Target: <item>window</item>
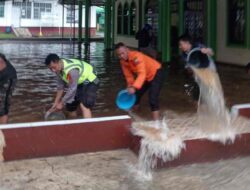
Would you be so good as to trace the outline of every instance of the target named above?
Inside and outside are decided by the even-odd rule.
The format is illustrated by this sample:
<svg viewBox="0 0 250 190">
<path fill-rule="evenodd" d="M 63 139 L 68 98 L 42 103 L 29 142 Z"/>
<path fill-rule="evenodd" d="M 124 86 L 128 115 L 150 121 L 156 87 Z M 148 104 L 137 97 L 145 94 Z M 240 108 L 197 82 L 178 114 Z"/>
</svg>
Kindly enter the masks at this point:
<svg viewBox="0 0 250 190">
<path fill-rule="evenodd" d="M 5 2 L 0 2 L 0 17 L 4 17 L 4 12 Z"/>
<path fill-rule="evenodd" d="M 76 13 L 78 13 L 74 6 L 75 5 L 69 5 L 71 6 L 67 7 L 66 23 L 74 23 L 74 18 L 76 23 L 77 21 L 78 23 L 78 14 Z"/>
<path fill-rule="evenodd" d="M 31 2 L 25 2 L 21 4 L 21 18 L 30 19 L 31 19 Z"/>
<path fill-rule="evenodd" d="M 117 34 L 122 34 L 122 6 L 120 3 L 118 6 L 118 10 L 117 14 L 118 12 L 117 25 Z"/>
<path fill-rule="evenodd" d="M 13 2 L 13 6 L 16 7 L 20 7 L 21 13 L 21 18 L 27 19 L 31 19 L 31 6 L 32 6 L 31 2 Z"/>
<path fill-rule="evenodd" d="M 159 6 L 158 1 L 153 0 L 149 0 L 146 2 L 145 9 L 145 24 L 149 24 L 152 28 L 152 37 L 153 35 L 151 42 L 151 46 L 155 49 L 157 49 L 158 43 L 158 39 L 159 25 L 158 20 L 159 22 Z"/>
<path fill-rule="evenodd" d="M 51 13 L 52 5 L 49 3 L 34 3 L 34 19 L 41 19 L 41 16 L 42 14 Z"/>
<path fill-rule="evenodd" d="M 171 13 L 170 11 L 171 17 L 171 47 L 172 47 L 171 49 L 173 54 L 178 55 L 178 49 L 179 51 L 178 45 L 179 26 L 178 28 L 179 21 L 179 11 L 178 13 L 179 9 L 178 4 L 179 4 L 179 0 L 171 0 Z"/>
<path fill-rule="evenodd" d="M 186 33 L 193 37 L 194 40 L 199 42 L 204 43 L 205 37 L 205 27 L 206 29 L 205 22 L 205 12 L 206 12 L 204 8 L 205 7 L 204 2 L 203 0 L 185 0 L 184 3 L 184 27 L 185 33 Z"/>
<path fill-rule="evenodd" d="M 16 7 L 21 7 L 22 2 L 13 2 L 13 6 Z"/>
<path fill-rule="evenodd" d="M 129 33 L 129 8 L 128 3 L 125 3 L 123 11 L 123 34 L 128 35 Z"/>
<path fill-rule="evenodd" d="M 245 0 L 229 0 L 228 3 L 228 21 L 227 19 L 228 25 L 227 23 L 228 29 L 228 43 L 230 44 L 245 45 L 247 40 L 246 39 L 246 9 L 247 5 Z"/>
<path fill-rule="evenodd" d="M 135 2 L 132 2 L 130 8 L 130 35 L 134 35 L 136 31 L 136 6 Z"/>
</svg>

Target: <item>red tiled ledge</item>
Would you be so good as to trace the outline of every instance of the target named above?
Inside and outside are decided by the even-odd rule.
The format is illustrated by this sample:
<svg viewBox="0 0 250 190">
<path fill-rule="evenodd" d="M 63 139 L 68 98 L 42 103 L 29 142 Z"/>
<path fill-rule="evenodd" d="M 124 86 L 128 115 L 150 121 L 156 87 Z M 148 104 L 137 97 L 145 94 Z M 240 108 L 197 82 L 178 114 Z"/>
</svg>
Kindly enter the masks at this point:
<svg viewBox="0 0 250 190">
<path fill-rule="evenodd" d="M 129 148 L 132 137 L 130 133 L 131 119 L 129 116 L 117 116 L 113 117 L 107 117 L 88 119 L 41 122 L 27 123 L 15 124 L 1 125 L 0 128 L 2 131 L 5 139 L 6 145 L 3 151 L 3 156 L 5 161 L 34 158 L 39 157 L 60 156 L 81 153 L 91 152 Z"/>
</svg>

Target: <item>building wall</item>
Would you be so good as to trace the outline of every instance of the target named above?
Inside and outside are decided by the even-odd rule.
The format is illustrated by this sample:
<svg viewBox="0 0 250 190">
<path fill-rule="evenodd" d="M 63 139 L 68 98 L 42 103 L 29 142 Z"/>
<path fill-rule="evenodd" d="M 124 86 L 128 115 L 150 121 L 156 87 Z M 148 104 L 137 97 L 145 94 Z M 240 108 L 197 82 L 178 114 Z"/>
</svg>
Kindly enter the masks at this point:
<svg viewBox="0 0 250 190">
<path fill-rule="evenodd" d="M 60 36 L 62 35 L 62 28 L 56 27 L 45 27 L 41 28 L 42 35 L 47 37 Z M 74 30 L 72 28 L 68 27 L 64 27 L 63 32 L 64 36 L 67 37 L 72 37 L 74 36 L 73 34 Z M 34 36 L 39 36 L 40 31 L 40 27 L 28 27 L 29 30 L 33 37 Z M 90 35 L 91 37 L 95 36 L 96 32 L 96 28 L 90 28 Z M 78 36 L 78 28 L 75 29 L 75 37 L 77 38 Z M 84 35 L 85 31 L 84 27 L 82 30 L 82 34 Z M 1 31 L 1 27 L 0 29 Z"/>
<path fill-rule="evenodd" d="M 226 0 L 217 0 L 217 49 L 217 58 L 216 56 L 217 61 L 224 62 L 231 64 L 242 65 L 246 65 L 249 61 L 250 63 L 250 49 L 246 48 L 228 47 L 227 44 L 227 16 L 227 12 L 226 8 L 227 8 Z"/>
<path fill-rule="evenodd" d="M 1 17 L 0 20 L 0 26 L 9 26 L 11 25 L 11 21 L 12 9 L 11 11 L 12 5 L 12 1 L 7 1 L 5 2 L 4 13 L 4 17 Z"/>
<path fill-rule="evenodd" d="M 136 5 L 136 24 L 137 28 L 136 31 L 138 31 L 139 27 L 139 0 L 117 0 L 115 6 L 116 6 L 115 19 L 115 43 L 122 42 L 124 42 L 127 46 L 137 48 L 138 46 L 138 42 L 135 38 L 135 35 L 130 36 L 128 35 L 123 35 L 117 34 L 117 20 L 118 16 L 117 12 L 119 3 L 123 4 L 121 5 L 123 6 L 127 1 L 129 4 L 130 5 L 132 1 L 134 1 Z"/>
<path fill-rule="evenodd" d="M 43 15 L 41 19 L 33 19 L 34 13 L 33 2 L 32 4 L 31 15 L 31 19 L 26 19 L 20 18 L 20 12 L 17 12 L 18 7 L 14 7 L 12 4 L 12 1 L 6 1 L 5 4 L 5 16 L 4 18 L 0 18 L 0 26 L 4 27 L 7 26 L 18 25 L 16 22 L 18 22 L 16 18 L 15 21 L 15 25 L 13 22 L 14 22 L 12 18 L 14 16 L 21 19 L 19 20 L 19 26 L 22 27 L 41 27 L 39 26 L 46 27 L 61 27 L 64 25 L 64 27 L 71 27 L 74 25 L 70 23 L 67 23 L 67 10 L 65 6 L 64 11 L 64 24 L 63 22 L 63 9 L 62 5 L 58 4 L 56 0 L 36 0 L 35 2 L 47 3 L 51 3 L 52 5 L 51 13 L 44 15 Z M 90 14 L 91 12 L 90 19 L 90 27 L 95 29 L 96 25 L 96 7 L 91 7 Z M 82 28 L 83 27 L 85 27 L 85 9 L 83 8 Z M 76 18 L 78 18 L 78 11 L 75 12 Z M 78 27 L 78 23 L 76 22 L 74 27 Z"/>
</svg>

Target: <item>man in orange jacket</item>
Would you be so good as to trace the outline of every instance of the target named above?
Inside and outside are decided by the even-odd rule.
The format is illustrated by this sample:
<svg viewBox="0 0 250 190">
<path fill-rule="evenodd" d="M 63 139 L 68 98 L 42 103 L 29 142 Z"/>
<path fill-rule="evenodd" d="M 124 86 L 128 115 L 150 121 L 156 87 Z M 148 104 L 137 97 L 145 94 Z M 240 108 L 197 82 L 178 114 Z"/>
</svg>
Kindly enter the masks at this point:
<svg viewBox="0 0 250 190">
<path fill-rule="evenodd" d="M 142 95 L 149 89 L 149 102 L 152 113 L 152 116 L 154 120 L 160 119 L 159 106 L 159 96 L 163 80 L 163 70 L 161 64 L 157 61 L 148 56 L 141 53 L 137 51 L 133 51 L 126 47 L 126 45 L 120 42 L 121 43 L 116 44 L 115 49 L 116 53 L 119 58 L 122 69 L 127 82 L 127 89 L 130 94 L 136 93 L 137 99 L 135 106 L 139 105 Z"/>
</svg>

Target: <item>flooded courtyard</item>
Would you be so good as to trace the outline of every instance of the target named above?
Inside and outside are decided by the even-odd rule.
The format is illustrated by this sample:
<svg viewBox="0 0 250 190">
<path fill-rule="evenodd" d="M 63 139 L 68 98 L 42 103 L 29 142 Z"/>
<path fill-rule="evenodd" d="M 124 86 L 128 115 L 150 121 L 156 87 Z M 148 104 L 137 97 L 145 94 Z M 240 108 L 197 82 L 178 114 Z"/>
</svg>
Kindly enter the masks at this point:
<svg viewBox="0 0 250 190">
<path fill-rule="evenodd" d="M 250 157 L 223 160 L 213 163 L 196 164 L 163 169 L 153 170 L 153 180 L 146 180 L 134 171 L 138 163 L 138 157 L 128 149 L 123 150 L 111 151 L 56 157 L 7 162 L 0 163 L 0 190 L 58 190 L 75 190 L 79 189 L 90 190 L 163 190 L 167 189 L 180 190 L 195 190 L 226 189 L 230 190 L 239 189 L 246 189 L 249 183 L 250 165 Z M 86 60 L 96 67 L 101 82 L 96 105 L 93 111 L 95 117 L 110 116 L 127 114 L 116 107 L 115 98 L 118 91 L 125 87 L 125 81 L 117 59 L 112 52 L 104 51 L 104 44 L 99 42 L 92 42 L 87 50 L 82 46 L 82 53 L 78 53 L 80 48 L 72 43 L 46 42 L 15 42 L 7 41 L 0 44 L 0 52 L 5 54 L 18 71 L 18 84 L 13 98 L 10 115 L 10 123 L 31 122 L 44 120 L 44 112 L 52 105 L 56 90 L 56 77 L 43 63 L 48 53 L 56 53 L 61 57 L 67 58 L 80 57 Z M 190 98 L 185 94 L 183 86 L 186 80 L 182 72 L 173 70 L 165 65 L 165 79 L 161 94 L 161 108 L 170 122 L 170 126 L 179 126 L 179 131 L 185 130 L 184 125 L 194 126 L 194 118 L 196 108 Z M 249 103 L 250 97 L 250 92 L 249 88 L 250 78 L 245 72 L 244 68 L 223 65 L 219 65 L 218 70 L 225 95 L 226 105 L 230 108 L 233 104 Z M 150 119 L 150 112 L 147 104 L 147 95 L 142 102 L 142 109 L 136 114 L 145 119 Z"/>
<path fill-rule="evenodd" d="M 43 63 L 46 56 L 50 53 L 56 53 L 61 57 L 73 58 L 74 57 L 80 57 L 86 60 L 96 67 L 101 83 L 98 93 L 97 101 L 93 111 L 95 117 L 119 115 L 126 113 L 118 109 L 115 104 L 115 99 L 117 92 L 125 87 L 125 81 L 118 61 L 112 51 L 104 51 L 104 44 L 100 42 L 92 42 L 87 50 L 82 46 L 80 52 L 78 45 L 71 42 L 49 42 L 21 41 L 19 42 L 5 41 L 0 44 L 0 52 L 4 53 L 15 67 L 18 74 L 18 83 L 15 94 L 12 101 L 10 116 L 10 123 L 41 121 L 44 119 L 45 110 L 49 108 L 52 104 L 55 96 L 56 88 L 56 76 L 46 68 Z M 163 111 L 170 110 L 177 113 L 192 113 L 196 111 L 191 99 L 185 94 L 183 86 L 186 82 L 183 73 L 179 71 L 173 71 L 166 66 L 165 79 L 161 94 L 161 108 Z M 226 100 L 228 107 L 236 104 L 249 102 L 250 96 L 249 86 L 250 82 L 249 77 L 245 72 L 244 68 L 219 65 L 218 71 L 221 78 Z M 150 118 L 150 112 L 146 94 L 142 102 L 143 109 L 139 110 L 138 114 L 144 118 Z"/>
</svg>

